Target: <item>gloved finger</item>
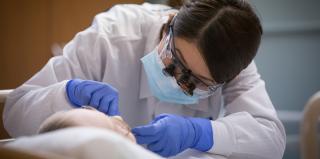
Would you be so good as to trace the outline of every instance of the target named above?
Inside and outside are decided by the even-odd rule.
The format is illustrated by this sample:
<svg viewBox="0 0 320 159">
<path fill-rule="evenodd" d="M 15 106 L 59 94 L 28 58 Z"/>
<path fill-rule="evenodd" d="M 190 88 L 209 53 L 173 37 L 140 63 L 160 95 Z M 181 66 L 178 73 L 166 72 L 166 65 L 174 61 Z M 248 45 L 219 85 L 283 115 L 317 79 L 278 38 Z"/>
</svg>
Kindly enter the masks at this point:
<svg viewBox="0 0 320 159">
<path fill-rule="evenodd" d="M 108 94 L 104 96 L 103 96 L 99 106 L 98 109 L 99 110 L 107 114 L 108 115 L 113 116 L 118 114 L 115 113 L 118 113 L 118 96 L 115 96 L 115 94 Z"/>
<path fill-rule="evenodd" d="M 172 149 L 171 149 L 167 146 L 168 147 L 164 147 L 164 149 L 158 152 L 155 152 L 158 154 L 164 157 L 170 157 L 171 155 L 171 153 Z"/>
<path fill-rule="evenodd" d="M 77 83 L 77 79 L 73 80 L 69 80 L 66 85 L 66 89 L 67 95 L 71 103 L 76 106 L 82 106 L 80 105 L 78 100 L 74 100 L 76 99 L 75 92 L 76 94 L 76 87 L 78 86 Z"/>
<path fill-rule="evenodd" d="M 76 89 L 76 98 L 78 101 L 80 105 L 88 105 L 91 98 L 91 92 L 87 92 L 86 87 L 91 85 L 88 84 L 83 84 L 79 85 Z"/>
<path fill-rule="evenodd" d="M 100 84 L 96 84 L 89 81 L 87 81 L 83 82 L 82 84 L 80 84 L 79 88 L 80 86 L 82 96 L 89 97 L 91 100 L 91 97 L 94 91 L 95 91 L 102 88 L 107 87 L 104 85 Z"/>
<path fill-rule="evenodd" d="M 98 89 L 92 93 L 92 94 L 89 105 L 94 107 L 97 108 L 100 106 L 100 102 L 102 101 L 104 94 L 105 96 L 105 91 L 104 87 L 99 89 Z"/>
<path fill-rule="evenodd" d="M 164 130 L 166 124 L 162 122 L 155 122 L 157 123 L 150 124 L 143 126 L 139 126 L 132 129 L 132 133 L 136 134 L 134 135 L 139 135 L 143 136 L 148 135 L 154 135 Z"/>
<path fill-rule="evenodd" d="M 154 152 L 158 152 L 162 150 L 167 146 L 168 138 L 162 137 L 164 136 L 163 134 L 165 133 L 159 133 L 162 134 L 159 140 L 156 141 L 158 142 L 153 142 L 148 145 L 147 148 L 152 151 Z"/>
<path fill-rule="evenodd" d="M 158 142 L 159 138 L 157 135 L 146 136 L 142 136 L 138 135 L 139 136 L 135 136 L 136 140 L 138 144 L 149 144 L 154 142 Z"/>
<path fill-rule="evenodd" d="M 111 102 L 109 107 L 108 114 L 111 116 L 119 115 L 118 100 L 118 96 L 115 96 L 113 100 Z"/>
<path fill-rule="evenodd" d="M 163 136 L 165 134 L 160 132 L 154 135 L 135 135 L 135 137 L 138 143 L 141 144 L 148 144 L 157 142 L 163 139 L 162 138 Z"/>
<path fill-rule="evenodd" d="M 91 90 L 89 93 L 88 88 L 90 86 L 92 86 L 87 82 L 85 81 L 76 86 L 75 91 L 75 96 L 77 100 L 79 105 L 88 105 L 91 98 Z M 97 87 L 96 85 L 95 87 Z"/>
<path fill-rule="evenodd" d="M 82 93 L 82 90 L 83 86 L 85 86 L 85 85 L 81 85 L 79 84 L 74 87 L 74 91 L 75 103 L 80 106 L 83 105 L 87 105 L 90 98 L 91 97 L 84 97 Z"/>
<path fill-rule="evenodd" d="M 100 104 L 97 108 L 98 110 L 108 115 L 109 115 L 108 113 L 110 106 L 111 101 L 113 97 L 111 96 L 114 96 L 109 94 L 104 96 L 103 96 L 101 100 Z"/>
<path fill-rule="evenodd" d="M 158 121 L 164 118 L 169 116 L 169 114 L 161 114 L 157 116 L 156 116 L 151 123 L 152 124 L 153 124 Z"/>
</svg>

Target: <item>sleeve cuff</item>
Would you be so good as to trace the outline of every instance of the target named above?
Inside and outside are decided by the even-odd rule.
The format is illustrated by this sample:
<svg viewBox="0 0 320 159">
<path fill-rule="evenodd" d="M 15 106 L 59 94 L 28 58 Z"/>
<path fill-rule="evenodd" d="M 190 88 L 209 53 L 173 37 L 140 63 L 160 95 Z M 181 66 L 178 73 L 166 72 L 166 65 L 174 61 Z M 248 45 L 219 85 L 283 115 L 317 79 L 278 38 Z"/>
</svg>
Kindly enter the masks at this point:
<svg viewBox="0 0 320 159">
<path fill-rule="evenodd" d="M 227 156 L 231 155 L 234 149 L 235 142 L 233 130 L 232 131 L 231 127 L 228 127 L 226 123 L 220 122 L 222 121 L 216 120 L 218 121 L 211 121 L 213 132 L 213 137 L 214 143 L 211 149 L 206 152 Z"/>
<path fill-rule="evenodd" d="M 58 88 L 55 90 L 56 92 L 52 94 L 57 94 L 54 97 L 56 102 L 57 100 L 59 104 L 56 104 L 52 106 L 53 113 L 54 112 L 55 112 L 63 110 L 69 110 L 73 108 L 71 103 L 70 103 L 66 93 L 66 88 L 65 88 L 68 81 L 69 80 L 65 80 L 54 85 L 52 86 Z"/>
</svg>

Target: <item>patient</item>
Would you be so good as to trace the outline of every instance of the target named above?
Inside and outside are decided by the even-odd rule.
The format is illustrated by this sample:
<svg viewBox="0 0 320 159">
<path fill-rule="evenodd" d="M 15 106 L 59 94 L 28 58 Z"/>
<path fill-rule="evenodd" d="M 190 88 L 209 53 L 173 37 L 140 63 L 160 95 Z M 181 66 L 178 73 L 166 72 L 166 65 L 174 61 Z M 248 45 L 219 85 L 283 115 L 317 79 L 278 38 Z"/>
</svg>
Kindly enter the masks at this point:
<svg viewBox="0 0 320 159">
<path fill-rule="evenodd" d="M 89 106 L 83 106 L 82 109 L 73 109 L 71 110 L 58 112 L 52 115 L 43 122 L 40 127 L 38 131 L 38 133 L 43 133 L 52 131 L 64 128 L 84 126 L 89 127 L 95 127 L 108 129 L 113 131 L 123 136 L 131 141 L 135 143 L 136 141 L 134 136 L 131 132 L 129 127 L 123 120 L 120 116 L 108 116 L 103 113 L 98 111 L 94 108 Z"/>
</svg>

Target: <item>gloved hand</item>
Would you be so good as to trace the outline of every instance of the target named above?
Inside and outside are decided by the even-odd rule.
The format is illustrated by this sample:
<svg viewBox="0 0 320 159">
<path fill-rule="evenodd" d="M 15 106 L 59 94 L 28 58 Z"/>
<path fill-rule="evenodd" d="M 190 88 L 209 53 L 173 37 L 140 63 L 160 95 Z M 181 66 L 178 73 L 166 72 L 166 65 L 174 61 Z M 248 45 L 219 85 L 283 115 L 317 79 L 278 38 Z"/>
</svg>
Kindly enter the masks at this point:
<svg viewBox="0 0 320 159">
<path fill-rule="evenodd" d="M 206 119 L 198 118 L 184 117 L 175 115 L 167 114 L 161 114 L 154 119 L 149 125 L 141 126 L 131 129 L 136 138 L 139 144 L 146 144 L 148 149 L 164 157 L 167 157 L 175 155 L 183 151 L 188 148 L 192 148 L 196 149 L 200 151 L 208 151 L 213 145 L 213 135 L 212 128 L 210 120 Z"/>
<path fill-rule="evenodd" d="M 74 79 L 67 82 L 66 87 L 67 96 L 68 96 L 70 102 L 74 105 L 78 107 L 85 105 L 89 105 L 106 114 L 111 116 L 118 115 L 119 115 L 118 106 L 118 91 L 110 85 L 104 83 L 88 80 Z"/>
</svg>

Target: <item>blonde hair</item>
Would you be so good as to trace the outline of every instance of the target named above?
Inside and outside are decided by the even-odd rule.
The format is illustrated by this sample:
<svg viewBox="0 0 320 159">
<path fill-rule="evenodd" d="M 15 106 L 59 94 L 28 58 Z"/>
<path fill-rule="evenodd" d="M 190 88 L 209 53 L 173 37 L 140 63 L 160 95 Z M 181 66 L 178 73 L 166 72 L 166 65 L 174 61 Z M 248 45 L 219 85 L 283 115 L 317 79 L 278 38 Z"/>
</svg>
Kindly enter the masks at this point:
<svg viewBox="0 0 320 159">
<path fill-rule="evenodd" d="M 74 125 L 70 119 L 69 121 L 65 114 L 67 112 L 65 111 L 59 111 L 61 112 L 56 112 L 56 113 L 52 115 L 43 122 L 40 126 L 38 130 L 38 134 L 54 131 L 59 129 L 66 128 L 74 126 Z"/>
</svg>

